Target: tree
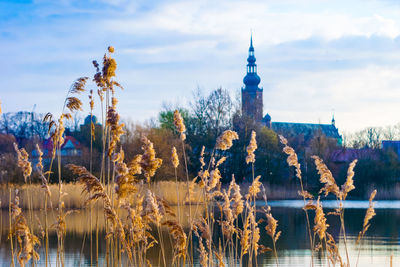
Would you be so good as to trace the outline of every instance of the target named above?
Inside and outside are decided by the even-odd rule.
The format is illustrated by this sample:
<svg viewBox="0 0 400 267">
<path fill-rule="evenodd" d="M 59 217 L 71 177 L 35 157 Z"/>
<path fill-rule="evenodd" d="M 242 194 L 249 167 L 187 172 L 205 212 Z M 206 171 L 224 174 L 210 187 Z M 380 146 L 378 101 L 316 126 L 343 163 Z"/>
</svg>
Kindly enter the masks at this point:
<svg viewBox="0 0 400 267">
<path fill-rule="evenodd" d="M 43 122 L 44 114 L 39 114 L 32 112 L 21 111 L 14 113 L 11 112 L 2 114 L 2 118 L 0 121 L 0 132 L 6 134 L 10 134 L 15 136 L 16 140 L 19 144 L 24 145 L 28 139 L 37 139 L 40 141 L 44 140 L 48 134 L 47 133 L 48 127 L 48 123 Z"/>
</svg>

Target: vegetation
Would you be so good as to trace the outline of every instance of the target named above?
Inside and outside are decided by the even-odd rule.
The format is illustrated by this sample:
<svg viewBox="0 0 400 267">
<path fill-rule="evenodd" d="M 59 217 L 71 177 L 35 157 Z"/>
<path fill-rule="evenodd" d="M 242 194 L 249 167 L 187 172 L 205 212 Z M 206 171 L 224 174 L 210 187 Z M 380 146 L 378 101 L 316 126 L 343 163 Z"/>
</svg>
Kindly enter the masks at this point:
<svg viewBox="0 0 400 267">
<path fill-rule="evenodd" d="M 96 135 L 96 127 L 90 119 L 90 144 L 88 166 L 70 163 L 65 166 L 77 179 L 78 184 L 65 184 L 63 162 L 59 152 L 64 141 L 66 120 L 72 120 L 74 111 L 81 109 L 82 104 L 77 95 L 85 92 L 87 77 L 79 78 L 70 89 L 60 117 L 55 119 L 50 113 L 44 117 L 53 146 L 48 172 L 43 168 L 41 149 L 37 147 L 38 158 L 34 167 L 25 149 L 16 147 L 18 163 L 25 184 L 29 189 L 24 192 L 27 210 L 21 210 L 20 191 L 12 192 L 9 187 L 10 239 L 12 265 L 18 264 L 22 266 L 31 261 L 33 265 L 39 260 L 38 248 L 41 243 L 45 249 L 45 265 L 48 266 L 49 228 L 57 232 L 57 266 L 64 266 L 64 244 L 66 236 L 66 218 L 77 211 L 66 209 L 67 191 L 73 194 L 82 189 L 82 201 L 69 206 L 86 209 L 90 214 L 90 239 L 91 263 L 98 265 L 99 242 L 106 242 L 106 251 L 105 265 L 110 266 L 150 266 L 158 261 L 160 266 L 194 266 L 194 256 L 198 253 L 200 266 L 258 266 L 258 256 L 263 253 L 273 253 L 278 266 L 279 260 L 276 248 L 279 244 L 280 229 L 267 200 L 267 191 L 261 182 L 264 176 L 272 180 L 280 178 L 280 163 L 285 157 L 290 168 L 286 169 L 289 174 L 294 171 L 300 194 L 303 199 L 312 263 L 316 254 L 321 252 L 328 265 L 350 266 L 350 260 L 346 250 L 346 256 L 341 255 L 333 236 L 328 232 L 329 226 L 319 197 L 331 195 L 338 200 L 338 207 L 334 213 L 340 220 L 342 234 L 346 245 L 343 202 L 355 187 L 353 179 L 357 161 L 353 161 L 348 167 L 345 181 L 340 188 L 324 161 L 317 155 L 312 157 L 323 186 L 316 199 L 306 188 L 298 155 L 285 138 L 236 114 L 230 124 L 228 119 L 231 108 L 227 109 L 231 103 L 223 90 L 217 90 L 207 98 L 200 97 L 198 103 L 207 103 L 198 107 L 195 118 L 177 110 L 160 114 L 161 127 L 157 128 L 139 129 L 125 136 L 127 127 L 121 122 L 117 109 L 116 89 L 122 86 L 115 80 L 116 62 L 111 56 L 115 48 L 109 47 L 101 65 L 93 61 L 96 72 L 94 78 L 103 113 L 100 135 Z M 370 205 L 361 228 L 359 239 L 363 238 L 375 213 L 373 203 L 375 190 L 370 197 Z M 40 180 L 44 203 L 34 202 L 32 184 L 32 169 Z M 34 228 L 26 218 L 33 218 L 34 207 L 44 207 L 46 217 L 39 223 L 45 227 Z M 249 185 L 246 191 L 242 189 L 231 174 L 238 171 L 241 182 L 244 178 Z M 100 159 L 94 160 L 95 138 L 102 141 Z M 260 236 L 265 233 L 271 238 L 272 248 L 260 243 Z M 160 171 L 174 182 L 155 182 Z M 157 247 L 160 253 L 155 262 L 149 255 L 151 247 Z M 188 207 L 186 211 L 178 208 L 176 213 L 171 206 L 172 201 Z M 57 189 L 48 183 L 52 173 L 58 178 Z M 105 240 L 99 240 L 99 225 L 105 225 Z M 177 199 L 172 199 L 161 193 L 165 190 L 177 195 Z M 264 200 L 261 212 L 256 201 L 261 195 Z M 167 245 L 172 244 L 172 258 L 167 257 Z M 315 214 L 313 223 L 309 215 L 313 210 Z M 166 228 L 170 234 L 166 237 L 163 232 Z M 164 160 L 158 155 L 169 155 Z M 89 93 L 93 102 L 93 90 Z M 260 222 L 261 213 L 265 223 Z M 197 166 L 196 176 L 192 173 Z M 205 145 L 197 143 L 197 138 Z M 282 149 L 284 153 L 274 153 Z M 229 182 L 225 187 L 223 181 Z M 99 207 L 102 212 L 96 212 Z"/>
</svg>

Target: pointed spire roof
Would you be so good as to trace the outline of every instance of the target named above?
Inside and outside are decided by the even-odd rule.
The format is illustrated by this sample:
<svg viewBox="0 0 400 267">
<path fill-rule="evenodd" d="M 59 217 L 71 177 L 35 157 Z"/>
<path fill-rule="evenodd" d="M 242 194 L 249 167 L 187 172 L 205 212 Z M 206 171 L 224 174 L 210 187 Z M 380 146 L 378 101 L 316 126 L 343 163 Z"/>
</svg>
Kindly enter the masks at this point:
<svg viewBox="0 0 400 267">
<path fill-rule="evenodd" d="M 250 44 L 249 51 L 254 51 L 253 43 L 252 38 L 252 32 L 251 35 Z"/>
<path fill-rule="evenodd" d="M 244 78 L 243 81 L 246 86 L 247 89 L 252 88 L 252 90 L 257 90 L 258 88 L 258 84 L 259 84 L 261 80 L 259 76 L 257 74 L 257 70 L 256 59 L 254 55 L 254 50 L 252 38 L 252 32 L 251 34 L 249 52 L 249 54 L 247 60 L 248 61 L 247 68 L 247 74 Z"/>
</svg>

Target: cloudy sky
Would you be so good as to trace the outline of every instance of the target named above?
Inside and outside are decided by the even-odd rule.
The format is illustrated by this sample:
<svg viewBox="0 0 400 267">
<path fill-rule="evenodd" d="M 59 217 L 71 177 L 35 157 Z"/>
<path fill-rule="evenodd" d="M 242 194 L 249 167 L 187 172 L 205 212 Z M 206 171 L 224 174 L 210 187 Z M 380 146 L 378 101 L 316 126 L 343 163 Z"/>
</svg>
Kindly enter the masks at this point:
<svg viewBox="0 0 400 267">
<path fill-rule="evenodd" d="M 112 0 L 96 1 L 50 0 L 20 1 L 0 1 L 0 95 L 3 111 L 31 110 L 36 103 L 36 112 L 59 112 L 67 91 L 74 80 L 82 76 L 92 76 L 94 72 L 91 62 L 94 58 L 100 61 L 108 45 L 113 45 L 116 50 L 115 57 L 118 63 L 117 79 L 126 89 L 120 93 L 120 112 L 123 117 L 142 122 L 156 116 L 163 102 L 185 104 L 191 99 L 192 93 L 198 86 L 205 92 L 221 87 L 229 90 L 233 96 L 241 89 L 243 79 L 251 29 L 253 38 L 261 84 L 264 89 L 264 113 L 269 113 L 274 121 L 329 123 L 333 112 L 340 131 L 354 131 L 369 126 L 393 125 L 400 121 L 400 2 L 393 0 L 350 0 L 341 1 L 321 0 L 237 1 L 233 0 L 187 1 Z"/>
</svg>

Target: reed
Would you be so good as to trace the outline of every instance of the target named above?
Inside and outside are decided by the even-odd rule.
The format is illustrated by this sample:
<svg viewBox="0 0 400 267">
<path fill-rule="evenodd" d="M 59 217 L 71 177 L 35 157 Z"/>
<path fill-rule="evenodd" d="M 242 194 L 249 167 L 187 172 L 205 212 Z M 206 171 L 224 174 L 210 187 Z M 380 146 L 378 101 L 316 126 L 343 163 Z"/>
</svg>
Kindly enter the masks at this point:
<svg viewBox="0 0 400 267">
<path fill-rule="evenodd" d="M 256 175 L 254 167 L 257 146 L 256 133 L 252 131 L 247 150 L 246 163 L 250 164 L 252 172 L 251 184 L 238 185 L 233 175 L 229 186 L 221 184 L 221 171 L 228 151 L 239 137 L 235 131 L 226 130 L 218 137 L 206 163 L 204 146 L 200 155 L 200 169 L 196 177 L 191 177 L 188 171 L 185 142 L 186 128 L 182 117 L 177 109 L 174 113 L 174 124 L 182 144 L 182 149 L 171 148 L 171 160 L 175 175 L 170 181 L 154 182 L 154 176 L 164 161 L 159 158 L 151 140 L 142 135 L 142 152 L 127 162 L 120 138 L 125 134 L 118 112 L 117 88 L 123 88 L 115 79 L 117 64 L 113 58 L 114 48 L 109 46 L 102 63 L 93 62 L 95 70 L 93 80 L 96 87 L 102 114 L 102 139 L 103 151 L 100 172 L 97 177 L 93 172 L 93 163 L 90 159 L 89 170 L 82 166 L 70 164 L 65 166 L 76 175 L 77 183 L 63 183 L 60 150 L 64 140 L 64 125 L 66 120 L 71 120 L 73 112 L 81 109 L 82 103 L 77 95 L 85 91 L 87 77 L 78 78 L 68 91 L 60 117 L 56 119 L 49 113 L 45 118 L 49 123 L 49 132 L 54 146 L 49 171 L 53 163 L 57 165 L 58 184 L 48 184 L 50 173 L 45 171 L 40 159 L 36 168 L 42 184 L 31 184 L 30 179 L 32 167 L 25 149 L 16 148 L 18 163 L 22 170 L 26 184 L 19 186 L 9 185 L 0 187 L 0 202 L 3 208 L 9 207 L 10 241 L 13 265 L 15 256 L 22 267 L 30 260 L 34 266 L 39 258 L 37 250 L 40 243 L 38 236 L 43 236 L 45 247 L 46 267 L 48 263 L 48 231 L 57 232 L 57 266 L 64 266 L 64 243 L 68 229 L 85 234 L 81 250 L 87 245 L 86 234 L 90 243 L 90 261 L 92 265 L 99 263 L 99 229 L 105 229 L 106 252 L 104 266 L 150 266 L 154 263 L 160 266 L 195 266 L 194 253 L 198 252 L 200 266 L 258 266 L 258 259 L 262 253 L 272 253 L 276 263 L 279 267 L 278 242 L 282 232 L 267 200 L 283 193 L 280 189 L 260 182 L 261 176 Z M 346 182 L 339 188 L 330 170 L 319 157 L 313 156 L 323 186 L 316 201 L 303 185 L 301 168 L 296 153 L 285 138 L 279 136 L 289 165 L 294 168 L 300 189 L 298 193 L 303 199 L 309 239 L 312 265 L 315 251 L 323 252 L 328 266 L 333 265 L 350 266 L 344 222 L 344 209 L 343 204 L 349 192 L 355 189 L 353 179 L 356 160 L 349 165 Z M 346 252 L 346 263 L 342 259 L 337 244 L 329 231 L 329 225 L 320 198 L 332 194 L 338 199 L 338 208 L 331 214 L 339 216 Z M 375 213 L 373 203 L 375 192 L 370 196 L 370 204 L 358 240 L 363 238 Z M 267 234 L 272 240 L 272 248 L 265 246 L 259 238 Z M 183 159 L 185 170 L 184 177 L 178 177 L 179 158 Z M 94 88 L 89 93 L 91 117 L 94 107 Z M 77 214 L 78 209 L 90 222 L 84 224 Z M 45 210 L 45 216 L 36 216 L 36 224 L 32 216 L 39 210 Z M 265 200 L 261 211 L 255 203 L 258 199 Z M 150 254 L 153 247 L 159 253 L 156 260 Z M 91 138 L 91 158 L 94 133 L 92 123 Z M 20 193 L 12 198 L 11 193 L 16 187 Z M 316 212 L 312 223 L 309 217 L 310 212 Z M 27 220 L 23 214 L 23 210 L 31 216 Z M 96 237 L 95 244 L 92 234 L 94 227 Z M 291 198 L 295 190 L 291 187 Z M 266 222 L 265 227 L 261 227 L 262 222 Z"/>
</svg>

